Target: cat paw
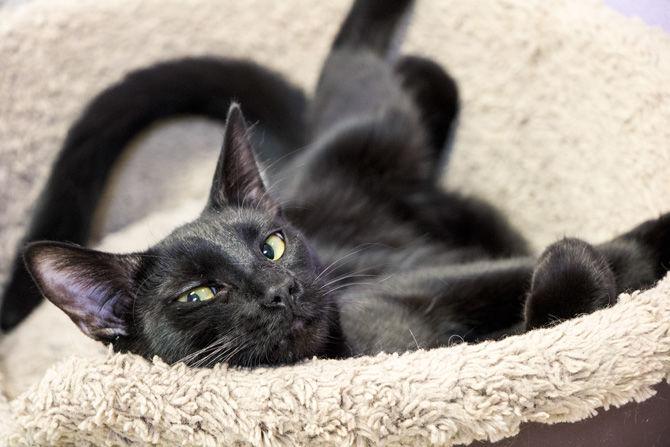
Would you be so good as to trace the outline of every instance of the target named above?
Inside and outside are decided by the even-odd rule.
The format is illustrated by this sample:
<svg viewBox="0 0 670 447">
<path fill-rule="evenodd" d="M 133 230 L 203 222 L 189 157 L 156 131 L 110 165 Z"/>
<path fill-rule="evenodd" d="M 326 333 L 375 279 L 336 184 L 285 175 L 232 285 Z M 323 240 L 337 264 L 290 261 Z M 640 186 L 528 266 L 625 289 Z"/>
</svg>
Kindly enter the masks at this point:
<svg viewBox="0 0 670 447">
<path fill-rule="evenodd" d="M 549 246 L 540 257 L 533 274 L 531 288 L 525 304 L 525 325 L 527 330 L 549 325 L 603 308 L 615 302 L 617 293 L 615 276 L 609 266 L 607 259 L 592 246 L 582 240 L 566 238 Z"/>
<path fill-rule="evenodd" d="M 403 87 L 413 99 L 419 109 L 423 123 L 428 131 L 430 146 L 433 150 L 436 162 L 441 160 L 443 151 L 448 150 L 447 145 L 459 108 L 459 101 L 458 88 L 454 79 L 437 63 L 429 59 L 418 56 L 404 56 L 395 64 L 395 70 L 401 80 Z"/>
</svg>

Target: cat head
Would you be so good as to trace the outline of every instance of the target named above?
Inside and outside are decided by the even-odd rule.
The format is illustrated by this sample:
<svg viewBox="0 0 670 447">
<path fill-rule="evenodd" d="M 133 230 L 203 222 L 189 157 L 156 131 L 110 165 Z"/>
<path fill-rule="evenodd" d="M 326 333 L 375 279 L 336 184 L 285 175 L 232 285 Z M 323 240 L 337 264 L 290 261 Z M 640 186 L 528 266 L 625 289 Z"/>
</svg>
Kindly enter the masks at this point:
<svg viewBox="0 0 670 447">
<path fill-rule="evenodd" d="M 287 363 L 322 352 L 328 343 L 329 333 L 336 314 L 334 306 L 319 284 L 320 263 L 303 235 L 283 218 L 279 205 L 267 193 L 257 165 L 242 113 L 236 104 L 229 109 L 222 149 L 206 207 L 197 219 L 176 229 L 162 241 L 143 253 L 111 254 L 62 243 L 40 242 L 28 245 L 25 255 L 26 264 L 44 296 L 66 313 L 86 335 L 112 345 L 116 350 L 134 352 L 149 358 L 156 355 L 171 363 L 181 361 L 196 365 L 210 365 L 221 362 L 237 365 L 249 365 Z"/>
</svg>

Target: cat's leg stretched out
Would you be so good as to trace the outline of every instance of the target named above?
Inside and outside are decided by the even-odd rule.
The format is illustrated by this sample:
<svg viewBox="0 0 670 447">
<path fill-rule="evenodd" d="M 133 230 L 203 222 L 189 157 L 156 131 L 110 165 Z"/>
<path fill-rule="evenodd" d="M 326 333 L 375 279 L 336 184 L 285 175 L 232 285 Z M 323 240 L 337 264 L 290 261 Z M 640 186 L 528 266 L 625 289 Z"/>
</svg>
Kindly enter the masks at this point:
<svg viewBox="0 0 670 447">
<path fill-rule="evenodd" d="M 495 261 L 481 261 L 457 265 L 447 265 L 401 272 L 378 284 L 349 291 L 341 300 L 342 326 L 353 342 L 359 341 L 353 348 L 358 353 L 390 352 L 442 346 L 458 341 L 477 341 L 514 334 L 549 325 L 615 304 L 618 293 L 650 287 L 665 274 L 670 266 L 670 212 L 657 219 L 651 220 L 608 242 L 594 246 L 578 239 L 564 239 L 549 246 L 537 260 L 530 257 L 520 257 Z M 376 315 L 373 323 L 361 326 L 359 320 L 361 315 Z"/>
<path fill-rule="evenodd" d="M 523 309 L 525 295 L 533 269 L 534 261 L 530 256 L 497 261 L 480 261 L 463 264 L 426 267 L 393 274 L 376 283 L 347 291 L 339 300 L 341 326 L 354 354 L 374 354 L 380 352 L 401 352 L 420 348 L 428 349 L 463 341 L 476 341 L 495 333 L 503 333 L 519 325 Z"/>
</svg>

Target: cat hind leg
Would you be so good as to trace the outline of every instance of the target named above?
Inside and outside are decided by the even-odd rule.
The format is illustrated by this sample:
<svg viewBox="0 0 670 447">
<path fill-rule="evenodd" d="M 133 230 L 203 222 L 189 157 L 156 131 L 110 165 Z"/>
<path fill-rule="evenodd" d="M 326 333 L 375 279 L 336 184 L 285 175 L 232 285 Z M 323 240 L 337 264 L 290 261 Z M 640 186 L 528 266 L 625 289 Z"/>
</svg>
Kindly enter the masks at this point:
<svg viewBox="0 0 670 447">
<path fill-rule="evenodd" d="M 413 99 L 418 108 L 423 123 L 427 130 L 428 140 L 436 165 L 442 166 L 447 160 L 451 147 L 451 141 L 459 109 L 459 100 L 458 87 L 455 80 L 437 63 L 424 57 L 409 55 L 399 59 L 394 68 L 401 81 L 402 87 Z M 442 169 L 438 169 L 435 173 L 440 173 Z"/>
</svg>

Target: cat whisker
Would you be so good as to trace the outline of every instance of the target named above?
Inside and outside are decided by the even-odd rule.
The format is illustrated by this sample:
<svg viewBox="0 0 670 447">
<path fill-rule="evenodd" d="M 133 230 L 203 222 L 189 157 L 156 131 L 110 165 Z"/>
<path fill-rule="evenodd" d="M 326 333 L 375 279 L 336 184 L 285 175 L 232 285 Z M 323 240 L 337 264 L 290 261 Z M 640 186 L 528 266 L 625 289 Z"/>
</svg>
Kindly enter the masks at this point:
<svg viewBox="0 0 670 447">
<path fill-rule="evenodd" d="M 408 330 L 413 339 L 414 342 L 416 346 L 417 350 L 421 349 L 417 340 L 411 328 L 408 328 Z"/>
<path fill-rule="evenodd" d="M 225 343 L 221 346 L 217 347 L 214 351 L 205 356 L 194 363 L 193 366 L 200 366 L 206 364 L 213 364 L 212 359 L 218 358 L 220 355 L 224 355 L 232 350 L 234 350 L 239 347 L 234 344 L 244 337 L 243 336 L 239 336 Z"/>
<path fill-rule="evenodd" d="M 227 363 L 236 355 L 248 347 L 250 343 L 249 342 L 245 342 L 235 348 L 231 350 L 222 352 L 218 355 L 208 362 L 208 366 L 212 366 L 218 363 Z"/>
<path fill-rule="evenodd" d="M 368 246 L 373 244 L 361 244 L 353 249 L 352 251 L 345 255 L 332 262 L 317 275 L 314 279 L 312 283 L 314 283 L 322 276 L 339 263 L 355 255 L 368 248 Z"/>
<path fill-rule="evenodd" d="M 193 360 L 199 356 L 207 352 L 207 351 L 219 349 L 221 342 L 220 340 L 218 345 L 210 345 L 204 348 L 189 354 L 175 362 L 173 363 L 177 363 L 182 362 L 188 364 Z"/>
<path fill-rule="evenodd" d="M 376 275 L 368 274 L 350 274 L 352 275 L 347 274 L 339 277 L 324 284 L 318 290 L 322 290 L 330 285 L 349 279 L 360 277 L 373 277 Z"/>
<path fill-rule="evenodd" d="M 174 362 L 175 363 L 184 362 L 186 363 L 199 355 L 200 355 L 207 351 L 218 348 L 220 345 L 233 342 L 240 338 L 241 335 L 233 338 L 232 340 L 226 340 L 231 331 L 222 336 L 217 339 L 203 348 L 199 350 L 193 352 L 189 354 Z"/>
<path fill-rule="evenodd" d="M 214 349 L 218 349 L 220 346 L 230 342 L 229 340 L 226 340 L 226 336 L 220 338 L 214 342 L 201 349 L 194 352 L 186 356 L 178 361 L 188 361 L 206 352 Z"/>
<path fill-rule="evenodd" d="M 336 291 L 344 288 L 353 286 L 358 285 L 379 286 L 381 285 L 375 282 L 353 282 L 355 283 L 351 283 L 337 286 L 329 290 L 324 293 L 324 296 L 328 295 Z"/>
</svg>

